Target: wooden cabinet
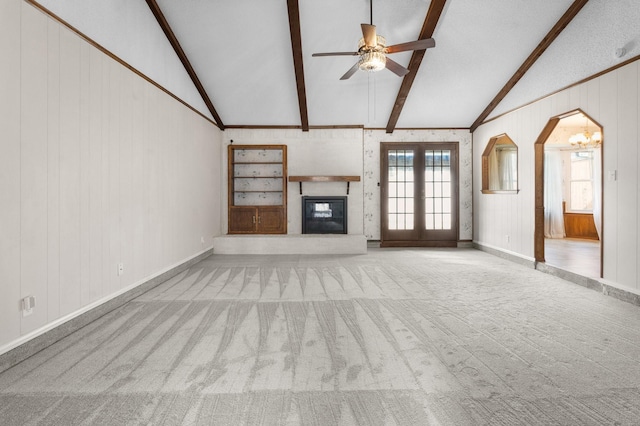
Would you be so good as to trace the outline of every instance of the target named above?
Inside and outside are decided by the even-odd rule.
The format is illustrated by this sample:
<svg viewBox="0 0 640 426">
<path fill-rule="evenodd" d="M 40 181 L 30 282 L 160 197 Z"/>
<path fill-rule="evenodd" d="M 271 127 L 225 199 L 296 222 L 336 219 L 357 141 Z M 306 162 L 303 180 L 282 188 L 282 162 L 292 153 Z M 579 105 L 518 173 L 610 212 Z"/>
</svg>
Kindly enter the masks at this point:
<svg viewBox="0 0 640 426">
<path fill-rule="evenodd" d="M 285 234 L 287 230 L 287 212 L 286 208 L 287 196 L 287 154 L 285 145 L 229 145 L 228 150 L 229 197 L 228 222 L 228 234 Z"/>
</svg>

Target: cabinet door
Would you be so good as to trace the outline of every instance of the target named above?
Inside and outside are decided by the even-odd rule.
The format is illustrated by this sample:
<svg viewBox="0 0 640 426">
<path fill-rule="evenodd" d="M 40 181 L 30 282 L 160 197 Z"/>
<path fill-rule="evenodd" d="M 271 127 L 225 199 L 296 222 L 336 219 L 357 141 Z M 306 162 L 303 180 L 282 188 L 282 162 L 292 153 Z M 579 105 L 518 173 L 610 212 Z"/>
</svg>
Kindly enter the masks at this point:
<svg viewBox="0 0 640 426">
<path fill-rule="evenodd" d="M 277 234 L 286 233 L 286 222 L 285 211 L 283 207 L 261 206 L 258 209 L 258 232 L 268 234 Z"/>
<path fill-rule="evenodd" d="M 257 209 L 254 207 L 231 207 L 229 210 L 229 233 L 254 233 L 257 225 Z"/>
</svg>

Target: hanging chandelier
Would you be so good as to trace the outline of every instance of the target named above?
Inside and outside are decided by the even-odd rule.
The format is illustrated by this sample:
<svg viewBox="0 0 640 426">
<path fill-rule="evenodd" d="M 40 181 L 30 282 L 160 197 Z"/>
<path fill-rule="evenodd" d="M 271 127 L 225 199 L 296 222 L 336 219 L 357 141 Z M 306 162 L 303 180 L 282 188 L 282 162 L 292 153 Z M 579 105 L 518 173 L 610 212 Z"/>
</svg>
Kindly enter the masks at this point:
<svg viewBox="0 0 640 426">
<path fill-rule="evenodd" d="M 599 130 L 591 134 L 588 129 L 588 119 L 585 117 L 586 122 L 584 130 L 585 131 L 574 134 L 569 137 L 569 142 L 571 146 L 577 149 L 582 149 L 597 148 L 601 146 L 602 140 L 602 134 Z"/>
</svg>

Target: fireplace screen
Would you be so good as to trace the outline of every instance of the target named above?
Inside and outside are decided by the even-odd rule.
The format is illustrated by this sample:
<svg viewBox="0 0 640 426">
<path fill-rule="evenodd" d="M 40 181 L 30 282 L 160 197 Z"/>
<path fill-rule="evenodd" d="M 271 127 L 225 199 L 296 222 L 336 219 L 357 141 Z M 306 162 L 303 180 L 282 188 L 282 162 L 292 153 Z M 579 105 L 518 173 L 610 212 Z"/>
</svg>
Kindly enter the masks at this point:
<svg viewBox="0 0 640 426">
<path fill-rule="evenodd" d="M 347 197 L 306 196 L 302 198 L 302 234 L 347 234 Z"/>
</svg>

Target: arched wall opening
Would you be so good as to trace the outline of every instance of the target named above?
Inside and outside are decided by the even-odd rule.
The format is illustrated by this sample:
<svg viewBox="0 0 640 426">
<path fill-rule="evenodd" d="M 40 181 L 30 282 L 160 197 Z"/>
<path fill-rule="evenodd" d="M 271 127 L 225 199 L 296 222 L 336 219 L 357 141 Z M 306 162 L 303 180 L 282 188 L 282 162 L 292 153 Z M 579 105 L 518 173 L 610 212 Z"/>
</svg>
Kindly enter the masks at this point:
<svg viewBox="0 0 640 426">
<path fill-rule="evenodd" d="M 596 237 L 590 236 L 585 238 L 597 239 L 599 243 L 597 250 L 597 266 L 596 270 L 588 274 L 578 270 L 571 270 L 582 275 L 590 275 L 602 277 L 603 253 L 603 240 L 604 236 L 602 214 L 603 187 L 602 182 L 602 158 L 603 130 L 601 125 L 579 108 L 550 118 L 537 139 L 534 146 L 535 178 L 535 214 L 534 237 L 534 255 L 536 262 L 547 262 L 545 243 L 545 223 L 546 218 L 546 234 L 549 235 L 549 226 L 550 214 L 549 207 L 545 208 L 545 192 L 546 184 L 545 179 L 549 180 L 550 170 L 545 170 L 545 148 L 571 152 L 571 159 L 579 153 L 590 159 L 592 166 L 592 179 L 590 196 L 592 196 L 592 211 L 593 223 L 597 231 Z M 561 232 L 565 232 L 567 223 L 571 228 L 573 222 L 566 222 L 575 218 L 581 220 L 585 219 L 590 212 L 571 212 L 572 198 L 565 196 L 561 205 L 563 220 L 563 227 Z M 570 269 L 576 265 L 553 264 L 563 269 Z M 573 188 L 574 182 L 570 181 L 568 187 Z M 568 252 L 568 257 L 570 260 L 572 253 Z M 571 250 L 571 246 L 567 246 L 566 250 Z M 577 252 L 573 256 L 580 256 Z"/>
</svg>

